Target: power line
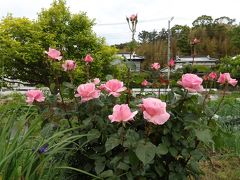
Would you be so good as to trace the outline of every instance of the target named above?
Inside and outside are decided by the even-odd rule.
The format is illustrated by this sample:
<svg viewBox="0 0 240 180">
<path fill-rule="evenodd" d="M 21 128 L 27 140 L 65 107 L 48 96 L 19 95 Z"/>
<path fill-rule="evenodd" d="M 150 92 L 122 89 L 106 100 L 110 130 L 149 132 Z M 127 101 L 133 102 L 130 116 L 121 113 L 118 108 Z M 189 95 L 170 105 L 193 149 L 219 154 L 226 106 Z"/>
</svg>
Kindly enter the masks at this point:
<svg viewBox="0 0 240 180">
<path fill-rule="evenodd" d="M 126 22 L 117 22 L 115 23 L 101 23 L 103 24 L 99 23 L 101 24 L 96 24 L 96 26 L 108 26 L 123 25 L 127 25 Z M 144 23 L 153 22 L 166 20 L 169 18 L 158 18 L 154 19 L 142 20 L 138 21 L 138 23 Z"/>
</svg>

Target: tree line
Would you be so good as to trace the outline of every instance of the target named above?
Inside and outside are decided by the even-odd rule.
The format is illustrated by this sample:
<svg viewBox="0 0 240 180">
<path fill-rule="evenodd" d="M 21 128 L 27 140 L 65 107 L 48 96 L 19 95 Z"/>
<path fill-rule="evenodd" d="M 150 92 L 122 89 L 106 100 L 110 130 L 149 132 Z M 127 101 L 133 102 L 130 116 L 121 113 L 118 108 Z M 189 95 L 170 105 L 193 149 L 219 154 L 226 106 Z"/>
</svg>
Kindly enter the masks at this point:
<svg viewBox="0 0 240 180">
<path fill-rule="evenodd" d="M 204 56 L 210 55 L 210 57 L 221 58 L 227 56 L 234 56 L 240 53 L 240 26 L 236 24 L 235 20 L 228 17 L 224 16 L 214 19 L 210 16 L 202 15 L 192 22 L 192 27 L 185 25 L 176 25 L 171 28 L 171 57 L 182 56 L 191 56 L 193 53 L 193 49 L 191 43 L 195 38 L 200 41 L 195 47 L 195 55 Z M 151 63 L 157 61 L 162 64 L 166 64 L 167 60 L 167 53 L 168 30 L 163 28 L 160 32 L 154 30 L 149 32 L 144 30 L 138 34 L 138 40 L 139 40 L 136 44 L 135 50 L 139 55 L 144 55 L 147 60 L 145 63 Z M 128 51 L 128 43 L 116 45 L 121 51 Z"/>
</svg>

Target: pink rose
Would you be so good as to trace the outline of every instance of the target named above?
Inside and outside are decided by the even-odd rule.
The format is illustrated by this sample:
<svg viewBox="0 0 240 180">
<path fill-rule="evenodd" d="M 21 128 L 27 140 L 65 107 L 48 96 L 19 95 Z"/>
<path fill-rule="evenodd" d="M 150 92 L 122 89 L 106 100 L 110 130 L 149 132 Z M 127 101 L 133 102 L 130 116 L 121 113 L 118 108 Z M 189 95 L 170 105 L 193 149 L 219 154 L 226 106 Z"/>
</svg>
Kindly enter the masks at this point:
<svg viewBox="0 0 240 180">
<path fill-rule="evenodd" d="M 135 14 L 131 15 L 129 19 L 131 20 L 129 21 L 136 21 L 137 19 L 137 15 L 138 14 L 134 15 Z"/>
<path fill-rule="evenodd" d="M 96 90 L 95 84 L 93 83 L 85 83 L 87 84 L 82 84 L 78 86 L 77 90 L 77 94 L 75 94 L 75 97 L 81 97 L 81 102 L 85 102 L 90 100 L 92 99 L 99 98 L 100 94 L 100 90 Z"/>
<path fill-rule="evenodd" d="M 194 38 L 191 43 L 193 45 L 197 45 L 195 44 L 201 43 L 199 42 L 201 41 L 196 38 Z"/>
<path fill-rule="evenodd" d="M 114 97 L 118 97 L 122 94 L 119 93 L 126 90 L 126 87 L 123 87 L 123 82 L 120 81 L 116 79 L 112 79 L 112 80 L 107 81 L 105 85 L 104 84 L 104 89 L 110 94 L 108 95 L 113 95 Z"/>
<path fill-rule="evenodd" d="M 108 116 L 108 117 L 111 121 L 112 122 L 126 122 L 130 120 L 133 120 L 133 118 L 137 113 L 137 111 L 131 112 L 130 108 L 129 108 L 128 104 L 124 104 L 120 105 L 115 105 L 113 108 L 113 114 Z"/>
<path fill-rule="evenodd" d="M 146 86 L 150 83 L 146 80 L 145 80 L 141 83 L 142 86 Z"/>
<path fill-rule="evenodd" d="M 62 58 L 63 57 L 59 55 L 61 55 L 60 51 L 59 51 L 55 49 L 49 48 L 49 49 L 48 53 L 47 51 L 44 53 L 48 54 L 48 57 L 55 60 L 61 60 Z"/>
<path fill-rule="evenodd" d="M 203 79 L 194 74 L 186 74 L 182 75 L 182 80 L 177 82 L 179 84 L 189 91 L 190 92 L 199 92 L 203 91 L 203 86 L 201 85 L 203 81 Z"/>
<path fill-rule="evenodd" d="M 217 82 L 221 83 L 219 84 L 223 84 L 227 83 L 233 85 L 231 86 L 235 86 L 236 85 L 238 81 L 236 79 L 232 79 L 230 76 L 230 73 L 223 73 L 222 75 L 221 73 Z"/>
<path fill-rule="evenodd" d="M 158 63 L 153 63 L 152 65 L 151 63 L 151 68 L 154 70 L 158 70 L 160 68 L 160 64 Z"/>
<path fill-rule="evenodd" d="M 28 90 L 26 94 L 27 97 L 26 102 L 29 104 L 31 104 L 35 101 L 39 102 L 43 102 L 45 99 L 45 98 L 42 91 L 40 90 Z"/>
<path fill-rule="evenodd" d="M 217 79 L 217 74 L 215 72 L 211 72 L 208 76 L 211 80 L 213 80 Z"/>
<path fill-rule="evenodd" d="M 170 59 L 168 66 L 171 68 L 173 68 L 175 64 L 175 63 L 174 59 Z"/>
<path fill-rule="evenodd" d="M 67 60 L 63 63 L 65 64 L 62 64 L 62 66 L 65 72 L 66 71 L 70 71 L 75 69 L 76 67 L 76 62 L 72 60 Z"/>
<path fill-rule="evenodd" d="M 84 57 L 84 61 L 88 63 L 93 62 L 93 59 L 90 54 L 87 54 L 85 58 Z"/>
<path fill-rule="evenodd" d="M 99 78 L 95 78 L 94 80 L 93 78 L 93 83 L 96 85 L 100 83 L 100 79 Z"/>
<path fill-rule="evenodd" d="M 166 103 L 161 101 L 160 99 L 152 98 L 145 98 L 147 99 L 142 99 L 143 104 L 140 104 L 139 106 L 142 110 L 143 111 L 144 119 L 145 119 L 150 122 L 155 124 L 160 125 L 164 124 L 170 117 L 170 114 L 166 112 Z"/>
</svg>

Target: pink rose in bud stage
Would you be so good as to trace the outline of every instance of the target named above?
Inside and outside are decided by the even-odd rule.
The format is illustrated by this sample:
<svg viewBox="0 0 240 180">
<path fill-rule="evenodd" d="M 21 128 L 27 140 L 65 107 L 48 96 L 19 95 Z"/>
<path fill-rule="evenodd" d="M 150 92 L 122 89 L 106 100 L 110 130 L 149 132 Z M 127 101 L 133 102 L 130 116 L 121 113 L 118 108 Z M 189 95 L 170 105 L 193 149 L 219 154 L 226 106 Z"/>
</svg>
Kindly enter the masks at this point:
<svg viewBox="0 0 240 180">
<path fill-rule="evenodd" d="M 238 81 L 236 79 L 232 79 L 230 76 L 230 73 L 223 73 L 222 75 L 221 73 L 217 82 L 221 83 L 219 84 L 223 84 L 227 83 L 233 85 L 231 86 L 236 86 L 236 85 Z"/>
<path fill-rule="evenodd" d="M 129 19 L 131 20 L 129 21 L 136 21 L 137 19 L 137 15 L 138 14 L 134 15 L 135 14 L 131 15 Z"/>
<path fill-rule="evenodd" d="M 146 86 L 150 84 L 149 83 L 147 80 L 144 80 L 141 84 L 142 86 Z"/>
<path fill-rule="evenodd" d="M 62 66 L 65 72 L 66 71 L 71 71 L 75 69 L 76 67 L 76 62 L 72 60 L 67 60 L 63 63 L 65 64 L 62 64 Z"/>
<path fill-rule="evenodd" d="M 151 68 L 154 70 L 158 70 L 160 68 L 160 64 L 158 63 L 153 63 L 152 65 L 151 63 Z"/>
<path fill-rule="evenodd" d="M 120 105 L 115 105 L 113 108 L 113 114 L 108 116 L 108 117 L 111 121 L 112 122 L 126 122 L 132 120 L 133 120 L 134 117 L 137 113 L 137 111 L 131 112 L 130 108 L 129 108 L 128 104 L 124 104 Z"/>
<path fill-rule="evenodd" d="M 45 99 L 45 98 L 42 91 L 40 90 L 28 90 L 26 94 L 27 97 L 26 102 L 29 104 L 31 104 L 35 101 L 39 102 L 43 102 Z"/>
<path fill-rule="evenodd" d="M 142 110 L 143 111 L 144 119 L 145 119 L 149 122 L 153 123 L 157 125 L 161 125 L 165 123 L 170 118 L 170 114 L 166 112 L 166 103 L 161 101 L 160 99 L 154 98 L 145 98 L 147 99 L 142 99 L 143 104 L 140 104 L 139 106 Z"/>
<path fill-rule="evenodd" d="M 100 79 L 99 78 L 95 78 L 94 80 L 93 78 L 93 83 L 96 85 L 100 83 Z"/>
<path fill-rule="evenodd" d="M 92 99 L 99 98 L 100 94 L 100 90 L 96 90 L 95 84 L 93 83 L 85 83 L 87 84 L 82 84 L 78 86 L 77 90 L 77 94 L 75 94 L 75 97 L 81 97 L 81 102 L 85 102 L 90 100 Z"/>
<path fill-rule="evenodd" d="M 88 63 L 93 62 L 93 59 L 90 54 L 87 54 L 85 58 L 84 57 L 84 61 Z"/>
<path fill-rule="evenodd" d="M 203 79 L 194 74 L 185 74 L 181 76 L 183 77 L 182 78 L 180 82 L 179 80 L 177 83 L 184 87 L 184 88 L 190 92 L 200 92 L 204 90 L 202 85 L 201 85 L 203 81 Z"/>
<path fill-rule="evenodd" d="M 61 55 L 60 51 L 59 51 L 55 49 L 49 48 L 49 49 L 48 53 L 46 50 L 45 52 L 48 56 L 50 58 L 56 60 L 61 60 L 62 58 L 63 57 L 59 55 Z"/>
<path fill-rule="evenodd" d="M 209 76 L 207 75 L 205 75 L 202 77 L 204 81 L 208 81 L 209 80 Z"/>
<path fill-rule="evenodd" d="M 118 97 L 122 94 L 119 93 L 126 90 L 126 87 L 123 87 L 123 82 L 120 81 L 116 79 L 112 79 L 112 80 L 107 81 L 105 85 L 104 84 L 104 89 L 110 94 L 108 95 L 113 95 L 114 97 Z"/>
<path fill-rule="evenodd" d="M 213 72 L 212 72 L 207 76 L 212 80 L 218 79 L 217 78 L 217 73 Z"/>
<path fill-rule="evenodd" d="M 97 88 L 102 91 L 105 90 L 105 84 L 102 84 Z"/>
<path fill-rule="evenodd" d="M 195 44 L 201 43 L 199 42 L 201 41 L 196 38 L 194 38 L 193 42 L 192 40 L 192 45 L 197 45 Z"/>
<path fill-rule="evenodd" d="M 170 59 L 168 66 L 171 68 L 173 68 L 175 65 L 175 63 L 174 59 Z"/>
</svg>

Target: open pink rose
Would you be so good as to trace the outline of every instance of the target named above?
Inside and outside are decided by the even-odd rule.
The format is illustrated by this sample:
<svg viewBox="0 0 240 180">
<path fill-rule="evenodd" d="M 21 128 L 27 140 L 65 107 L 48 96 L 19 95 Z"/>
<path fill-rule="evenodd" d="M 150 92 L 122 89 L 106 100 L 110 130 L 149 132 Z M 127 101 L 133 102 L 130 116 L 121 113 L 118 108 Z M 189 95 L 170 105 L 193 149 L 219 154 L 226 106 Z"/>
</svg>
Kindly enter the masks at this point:
<svg viewBox="0 0 240 180">
<path fill-rule="evenodd" d="M 113 95 L 114 97 L 118 97 L 122 94 L 119 93 L 126 90 L 126 87 L 123 87 L 123 82 L 120 81 L 116 79 L 112 79 L 112 80 L 107 81 L 105 85 L 104 84 L 104 89 L 110 94 L 108 95 Z"/>
<path fill-rule="evenodd" d="M 146 86 L 150 84 L 149 83 L 147 80 L 144 80 L 141 84 L 142 86 Z"/>
<path fill-rule="evenodd" d="M 26 95 L 27 97 L 26 102 L 29 104 L 31 104 L 35 101 L 39 102 L 43 102 L 45 99 L 45 98 L 42 91 L 40 90 L 31 90 L 27 91 Z"/>
<path fill-rule="evenodd" d="M 62 66 L 65 72 L 66 71 L 71 71 L 75 69 L 76 67 L 76 62 L 72 60 L 67 60 L 63 63 L 65 64 L 62 64 Z"/>
<path fill-rule="evenodd" d="M 75 94 L 75 97 L 81 97 L 81 102 L 85 102 L 90 100 L 92 99 L 99 98 L 100 94 L 100 90 L 96 90 L 95 84 L 93 83 L 85 83 L 87 84 L 82 84 L 78 86 L 77 90 L 77 94 Z"/>
<path fill-rule="evenodd" d="M 145 98 L 147 99 L 142 99 L 143 104 L 140 104 L 139 106 L 142 110 L 143 111 L 144 119 L 145 119 L 150 122 L 155 124 L 160 125 L 164 124 L 170 117 L 170 114 L 166 112 L 166 103 L 161 101 L 160 99 L 152 98 Z"/>
<path fill-rule="evenodd" d="M 84 61 L 88 63 L 93 62 L 93 59 L 90 54 L 87 54 L 85 58 L 84 57 Z"/>
<path fill-rule="evenodd" d="M 113 114 L 108 116 L 108 117 L 111 121 L 112 122 L 126 122 L 130 120 L 133 120 L 133 118 L 137 113 L 137 111 L 131 112 L 130 108 L 129 108 L 128 104 L 124 104 L 120 105 L 115 105 L 113 108 Z"/>
<path fill-rule="evenodd" d="M 160 64 L 158 63 L 153 63 L 152 65 L 151 63 L 151 68 L 154 70 L 158 70 L 160 68 Z"/>
<path fill-rule="evenodd" d="M 61 60 L 62 58 L 63 57 L 59 55 L 61 55 L 60 51 L 59 51 L 55 49 L 49 48 L 49 49 L 48 53 L 47 51 L 44 53 L 48 54 L 48 57 L 54 60 Z"/>
<path fill-rule="evenodd" d="M 218 79 L 217 78 L 217 73 L 213 72 L 212 72 L 207 76 L 212 80 Z"/>
<path fill-rule="evenodd" d="M 185 74 L 181 76 L 183 77 L 182 78 L 180 82 L 179 80 L 177 83 L 184 87 L 186 89 L 190 92 L 199 92 L 203 91 L 203 86 L 201 85 L 203 81 L 203 79 L 194 74 Z"/>
<path fill-rule="evenodd" d="M 230 76 L 230 73 L 223 73 L 222 75 L 221 73 L 217 82 L 221 83 L 219 84 L 223 84 L 227 83 L 233 85 L 231 86 L 235 86 L 236 85 L 238 81 L 236 79 L 232 79 Z"/>
</svg>

